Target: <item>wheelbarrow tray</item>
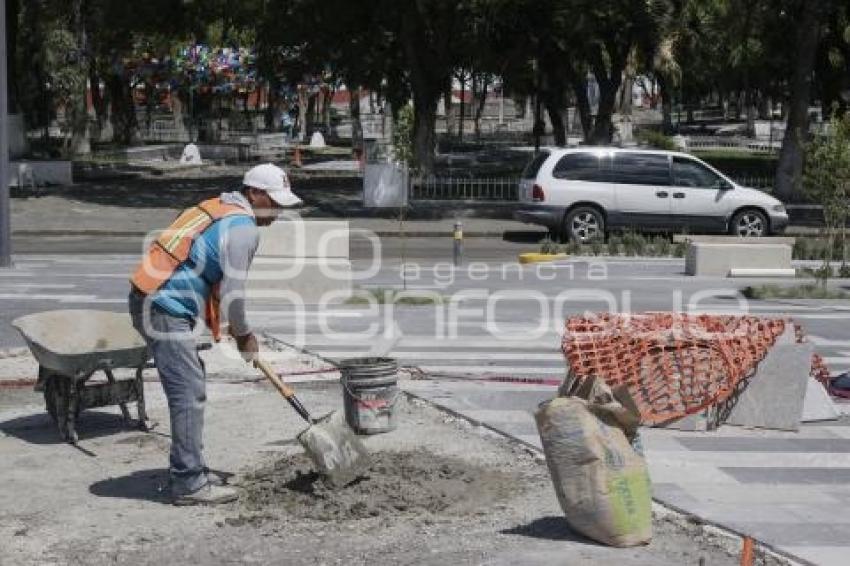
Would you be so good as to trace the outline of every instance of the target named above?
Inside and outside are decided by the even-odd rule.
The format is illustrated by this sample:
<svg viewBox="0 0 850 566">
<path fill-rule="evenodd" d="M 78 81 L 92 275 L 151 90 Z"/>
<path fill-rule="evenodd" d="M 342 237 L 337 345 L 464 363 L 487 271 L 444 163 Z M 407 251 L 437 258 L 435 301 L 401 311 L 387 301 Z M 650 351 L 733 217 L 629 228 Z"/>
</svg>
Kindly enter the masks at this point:
<svg viewBox="0 0 850 566">
<path fill-rule="evenodd" d="M 133 327 L 128 314 L 94 310 L 57 310 L 27 315 L 16 319 L 11 323 L 23 336 L 37 362 L 43 367 L 65 376 L 86 376 L 102 368 L 139 368 L 146 362 L 148 355 L 145 341 Z"/>
</svg>

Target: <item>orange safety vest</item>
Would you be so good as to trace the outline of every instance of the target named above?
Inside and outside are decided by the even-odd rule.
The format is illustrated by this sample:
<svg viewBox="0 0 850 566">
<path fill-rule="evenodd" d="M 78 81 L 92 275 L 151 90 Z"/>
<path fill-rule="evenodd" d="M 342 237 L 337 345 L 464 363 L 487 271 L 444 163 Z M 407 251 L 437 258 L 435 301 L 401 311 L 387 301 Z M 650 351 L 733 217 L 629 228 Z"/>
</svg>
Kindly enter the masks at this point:
<svg viewBox="0 0 850 566">
<path fill-rule="evenodd" d="M 147 295 L 153 294 L 167 282 L 178 268 L 188 261 L 191 248 L 195 240 L 199 236 L 217 221 L 225 217 L 239 214 L 253 217 L 253 213 L 238 205 L 222 203 L 219 197 L 215 197 L 185 210 L 177 218 L 153 243 L 130 279 L 133 286 L 139 291 Z M 211 332 L 215 341 L 219 341 L 221 336 L 219 307 L 220 303 L 219 285 L 215 284 L 205 306 L 205 321 Z"/>
</svg>

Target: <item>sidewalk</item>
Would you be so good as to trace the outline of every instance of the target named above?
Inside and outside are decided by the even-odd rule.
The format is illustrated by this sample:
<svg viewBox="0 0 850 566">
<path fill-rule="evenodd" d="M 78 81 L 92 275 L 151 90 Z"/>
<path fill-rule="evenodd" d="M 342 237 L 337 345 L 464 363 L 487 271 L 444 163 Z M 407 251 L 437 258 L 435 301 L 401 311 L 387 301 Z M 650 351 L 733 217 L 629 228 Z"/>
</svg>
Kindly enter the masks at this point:
<svg viewBox="0 0 850 566">
<path fill-rule="evenodd" d="M 212 382 L 207 387 L 205 453 L 212 470 L 242 491 L 240 502 L 213 508 L 178 508 L 168 505 L 166 466 L 170 441 L 167 410 L 159 383 L 146 384 L 149 416 L 158 424 L 149 434 L 123 427 L 115 408 L 85 411 L 79 421 L 80 445 L 76 448 L 60 441 L 37 395 L 21 390 L 14 391 L 20 402 L 0 411 L 0 561 L 23 565 L 50 564 L 134 565 L 190 562 L 198 564 L 243 563 L 420 565 L 441 566 L 445 564 L 540 565 L 560 563 L 650 566 L 706 563 L 714 565 L 737 565 L 736 556 L 717 541 L 700 534 L 699 528 L 668 516 L 656 517 L 652 545 L 629 549 L 608 548 L 572 533 L 565 523 L 541 459 L 502 437 L 484 434 L 424 403 L 401 401 L 397 407 L 399 426 L 395 432 L 364 438 L 371 455 L 380 461 L 398 462 L 395 468 L 373 467 L 363 481 L 342 490 L 311 492 L 314 479 L 294 435 L 305 426 L 273 389 L 262 385 Z M 299 385 L 299 397 L 316 415 L 340 408 L 342 393 L 337 384 Z"/>
<path fill-rule="evenodd" d="M 146 206 L 123 206 L 116 204 L 106 204 L 53 195 L 38 198 L 16 199 L 11 200 L 12 233 L 18 236 L 112 236 L 143 237 L 151 231 L 161 229 L 182 210 L 165 200 L 162 207 Z M 349 222 L 351 230 L 368 230 L 382 237 L 397 237 L 403 234 L 409 237 L 450 237 L 454 230 L 455 219 L 419 220 L 405 220 L 403 225 L 397 219 L 381 218 L 341 217 Z M 505 231 L 536 232 L 543 236 L 546 231 L 542 228 L 514 221 L 479 218 L 461 218 L 464 237 L 502 237 Z M 302 211 L 301 216 L 306 220 L 337 219 L 313 207 Z M 198 195 L 198 201 L 204 197 Z"/>
<path fill-rule="evenodd" d="M 725 426 L 715 432 L 687 432 L 650 428 L 641 431 L 656 500 L 695 518 L 753 538 L 774 550 L 816 564 L 827 566 L 844 566 L 850 548 L 850 444 L 850 406 L 844 405 L 848 410 L 842 420 L 802 426 L 799 434 Z M 483 426 L 509 436 L 539 451 L 541 447 L 533 416 L 539 402 L 551 398 L 557 389 L 552 386 L 494 383 L 458 380 L 424 380 L 404 383 L 407 391 Z"/>
</svg>

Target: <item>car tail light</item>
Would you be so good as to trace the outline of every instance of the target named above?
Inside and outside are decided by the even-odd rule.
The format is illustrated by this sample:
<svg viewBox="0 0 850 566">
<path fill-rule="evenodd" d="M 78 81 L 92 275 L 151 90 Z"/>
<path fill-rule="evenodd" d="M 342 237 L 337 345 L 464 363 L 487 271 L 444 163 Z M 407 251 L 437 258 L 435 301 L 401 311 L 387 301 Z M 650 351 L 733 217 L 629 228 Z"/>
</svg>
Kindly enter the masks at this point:
<svg viewBox="0 0 850 566">
<path fill-rule="evenodd" d="M 532 200 L 537 202 L 541 202 L 545 200 L 545 195 L 542 187 L 538 184 L 534 184 L 532 190 Z"/>
</svg>

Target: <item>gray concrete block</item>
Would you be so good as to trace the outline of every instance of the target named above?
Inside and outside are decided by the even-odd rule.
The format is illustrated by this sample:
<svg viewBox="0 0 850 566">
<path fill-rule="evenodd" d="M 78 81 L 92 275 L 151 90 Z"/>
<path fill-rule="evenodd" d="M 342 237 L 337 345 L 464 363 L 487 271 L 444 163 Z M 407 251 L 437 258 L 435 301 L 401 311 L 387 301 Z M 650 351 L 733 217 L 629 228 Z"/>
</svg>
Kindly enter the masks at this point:
<svg viewBox="0 0 850 566">
<path fill-rule="evenodd" d="M 703 235 L 681 234 L 673 234 L 673 243 L 689 243 L 693 242 L 706 243 L 733 244 L 759 245 L 770 244 L 783 244 L 793 246 L 796 240 L 796 237 L 780 236 L 771 236 L 756 238 L 744 238 L 739 236 L 719 235 Z"/>
<path fill-rule="evenodd" d="M 824 387 L 814 378 L 808 378 L 801 419 L 801 422 L 813 422 L 838 419 L 841 414 Z"/>
<path fill-rule="evenodd" d="M 708 242 L 691 242 L 688 247 L 686 258 L 686 275 L 707 276 L 727 277 L 732 269 L 744 268 L 749 269 L 791 269 L 792 250 L 791 246 L 783 244 L 718 243 Z"/>
<path fill-rule="evenodd" d="M 794 431 L 798 430 L 802 415 L 807 383 L 810 379 L 811 359 L 815 348 L 809 343 L 789 343 L 786 338 L 778 341 L 768 352 L 743 390 L 735 399 L 730 400 L 731 409 L 724 423 L 733 425 Z"/>
<path fill-rule="evenodd" d="M 33 160 L 9 162 L 10 186 L 25 186 L 31 181 L 38 186 L 51 185 L 67 186 L 72 184 L 72 165 L 70 161 L 54 160 L 37 161 Z"/>
</svg>

